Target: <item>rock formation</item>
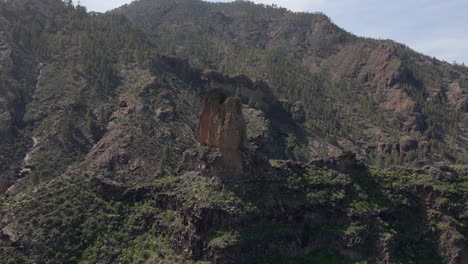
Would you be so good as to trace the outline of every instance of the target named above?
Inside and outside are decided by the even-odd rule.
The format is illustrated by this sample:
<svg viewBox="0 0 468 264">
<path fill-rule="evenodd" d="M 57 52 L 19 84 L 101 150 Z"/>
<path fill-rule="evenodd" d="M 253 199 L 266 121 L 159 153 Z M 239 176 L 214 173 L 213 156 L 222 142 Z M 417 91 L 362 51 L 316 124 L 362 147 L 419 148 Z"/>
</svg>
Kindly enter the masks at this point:
<svg viewBox="0 0 468 264">
<path fill-rule="evenodd" d="M 418 141 L 412 137 L 410 136 L 404 136 L 400 138 L 399 146 L 400 144 L 400 153 L 403 154 L 408 152 L 412 150 L 416 150 L 418 147 Z"/>
<path fill-rule="evenodd" d="M 230 182 L 242 182 L 261 179 L 271 178 L 274 173 L 266 157 L 262 154 L 248 149 L 247 144 L 247 126 L 243 116 L 242 109 L 241 99 L 236 97 L 229 97 L 220 89 L 212 89 L 207 92 L 204 104 L 204 108 L 201 114 L 198 135 L 197 137 L 200 144 L 209 148 L 208 151 L 196 151 L 185 155 L 184 160 L 180 169 L 183 171 L 200 171 L 202 175 L 210 177 L 218 177 L 223 183 Z"/>
<path fill-rule="evenodd" d="M 198 139 L 201 144 L 205 146 L 217 147 L 223 150 L 228 150 L 233 151 L 246 149 L 247 143 L 246 123 L 242 113 L 242 106 L 240 98 L 234 97 L 228 97 L 219 90 L 217 89 L 211 89 L 208 93 L 205 99 L 204 109 L 201 116 L 198 134 Z"/>
</svg>

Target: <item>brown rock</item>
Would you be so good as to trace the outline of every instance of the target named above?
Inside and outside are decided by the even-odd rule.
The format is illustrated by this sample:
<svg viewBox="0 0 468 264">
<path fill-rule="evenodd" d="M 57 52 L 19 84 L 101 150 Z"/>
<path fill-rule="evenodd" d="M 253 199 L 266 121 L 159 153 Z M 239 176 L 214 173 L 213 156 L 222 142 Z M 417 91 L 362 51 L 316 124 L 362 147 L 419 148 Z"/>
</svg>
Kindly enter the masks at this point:
<svg viewBox="0 0 468 264">
<path fill-rule="evenodd" d="M 19 234 L 17 229 L 12 225 L 14 224 L 9 224 L 1 230 L 2 234 L 12 243 L 14 243 L 18 242 L 20 238 L 20 234 Z"/>
<path fill-rule="evenodd" d="M 246 122 L 245 121 L 242 112 L 242 106 L 240 98 L 234 97 L 227 98 L 219 89 L 214 89 L 209 91 L 205 99 L 205 105 L 200 120 L 198 135 L 198 140 L 202 145 L 216 147 L 225 150 L 241 150 L 246 148 L 247 144 Z"/>
<path fill-rule="evenodd" d="M 457 109 L 461 111 L 468 112 L 468 95 L 463 89 L 458 82 L 457 82 L 450 84 L 447 94 L 447 98 L 450 104 L 454 105 Z"/>
<path fill-rule="evenodd" d="M 402 136 L 400 140 L 400 153 L 404 153 L 408 152 L 412 150 L 416 150 L 418 148 L 418 144 L 417 140 L 410 136 Z"/>
</svg>

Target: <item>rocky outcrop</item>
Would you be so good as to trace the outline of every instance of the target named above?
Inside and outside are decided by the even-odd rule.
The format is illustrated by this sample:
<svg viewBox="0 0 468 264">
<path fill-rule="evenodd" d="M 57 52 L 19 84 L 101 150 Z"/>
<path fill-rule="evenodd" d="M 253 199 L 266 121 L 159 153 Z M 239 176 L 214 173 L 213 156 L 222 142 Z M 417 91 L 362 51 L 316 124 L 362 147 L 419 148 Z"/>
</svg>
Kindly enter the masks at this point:
<svg viewBox="0 0 468 264">
<path fill-rule="evenodd" d="M 403 154 L 412 150 L 417 150 L 418 146 L 418 141 L 414 138 L 410 136 L 402 136 L 399 143 L 400 147 L 400 153 Z"/>
<path fill-rule="evenodd" d="M 242 113 L 242 106 L 240 98 L 232 97 L 227 98 L 219 89 L 214 89 L 209 91 L 205 99 L 205 105 L 200 120 L 198 135 L 198 139 L 201 144 L 205 146 L 217 147 L 223 150 L 229 150 L 233 151 L 246 149 L 247 143 L 246 123 Z"/>
<path fill-rule="evenodd" d="M 458 82 L 455 82 L 448 86 L 450 87 L 449 88 L 447 94 L 447 98 L 449 102 L 453 105 L 459 110 L 464 112 L 468 112 L 468 94 L 461 86 Z"/>
<path fill-rule="evenodd" d="M 243 115 L 240 98 L 234 97 L 229 97 L 220 89 L 212 89 L 207 92 L 200 120 L 197 138 L 200 144 L 206 148 L 188 150 L 184 154 L 183 159 L 178 169 L 179 174 L 196 172 L 205 177 L 220 179 L 222 183 L 234 182 L 238 183 L 258 180 L 267 178 L 271 179 L 274 173 L 266 157 L 261 153 L 251 150 L 247 146 L 247 125 Z"/>
<path fill-rule="evenodd" d="M 267 158 L 259 152 L 247 151 L 226 151 L 216 148 L 212 148 L 212 149 L 200 151 L 195 150 L 189 150 L 185 152 L 182 162 L 178 169 L 178 174 L 183 174 L 195 172 L 205 177 L 212 178 L 216 178 L 220 179 L 222 183 L 237 183 L 255 181 L 271 180 L 276 178 L 275 174 Z"/>
<path fill-rule="evenodd" d="M 245 165 L 251 160 L 250 153 L 247 148 L 247 130 L 245 121 L 242 112 L 242 105 L 239 97 L 227 97 L 220 89 L 213 89 L 208 91 L 200 119 L 198 134 L 198 141 L 202 146 L 206 146 L 216 153 L 216 160 L 222 161 L 219 166 L 212 166 L 216 168 L 214 175 L 221 177 L 225 175 L 230 175 L 229 180 L 234 179 L 240 179 L 246 176 L 245 169 L 250 167 Z"/>
<path fill-rule="evenodd" d="M 280 102 L 284 109 L 288 111 L 292 118 L 295 122 L 301 123 L 305 122 L 306 118 L 306 115 L 303 102 L 300 101 L 292 102 L 289 100 L 282 99 Z"/>
<path fill-rule="evenodd" d="M 205 86 L 214 86 L 227 96 L 235 96 L 240 98 L 242 103 L 263 111 L 266 113 L 273 112 L 277 112 L 280 106 L 269 84 L 262 80 L 254 80 L 243 74 L 237 75 L 228 75 L 212 70 L 203 70 L 192 67 L 188 60 L 182 59 L 176 57 L 161 55 L 156 55 L 152 65 L 154 72 L 170 72 L 182 80 L 189 82 L 194 86 L 200 85 Z"/>
<path fill-rule="evenodd" d="M 243 103 L 264 111 L 265 113 L 269 113 L 273 111 L 277 111 L 279 105 L 270 87 L 266 82 L 259 80 L 254 81 L 245 75 L 240 75 L 228 76 L 214 71 L 210 71 L 204 73 L 201 77 L 205 83 L 209 83 L 219 88 L 224 93 L 230 96 L 234 95 L 240 97 Z"/>
</svg>

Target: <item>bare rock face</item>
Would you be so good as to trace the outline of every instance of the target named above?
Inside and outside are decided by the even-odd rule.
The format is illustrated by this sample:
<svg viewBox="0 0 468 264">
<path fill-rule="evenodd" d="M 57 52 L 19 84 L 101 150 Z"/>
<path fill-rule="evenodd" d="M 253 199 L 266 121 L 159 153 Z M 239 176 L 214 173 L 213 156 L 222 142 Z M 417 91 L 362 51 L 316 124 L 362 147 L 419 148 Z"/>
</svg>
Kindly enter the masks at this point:
<svg viewBox="0 0 468 264">
<path fill-rule="evenodd" d="M 241 99 L 236 97 L 228 97 L 219 89 L 211 89 L 207 94 L 205 101 L 204 108 L 201 114 L 198 135 L 198 140 L 201 145 L 210 147 L 206 152 L 194 157 L 196 170 L 201 170 L 203 175 L 210 175 L 219 177 L 224 181 L 240 181 L 252 179 L 257 177 L 263 177 L 269 175 L 264 171 L 269 171 L 271 168 L 263 155 L 249 151 L 247 144 L 247 126 L 242 111 Z"/>
<path fill-rule="evenodd" d="M 233 151 L 246 149 L 247 143 L 246 123 L 242 113 L 242 106 L 240 98 L 234 97 L 226 97 L 219 89 L 214 89 L 209 91 L 205 99 L 205 105 L 200 120 L 198 135 L 198 139 L 201 144 L 205 146 L 217 147 L 223 150 Z"/>
<path fill-rule="evenodd" d="M 450 85 L 447 93 L 447 97 L 450 103 L 455 106 L 458 110 L 465 112 L 468 112 L 468 95 L 466 91 L 462 88 L 458 82 L 455 82 Z"/>
</svg>

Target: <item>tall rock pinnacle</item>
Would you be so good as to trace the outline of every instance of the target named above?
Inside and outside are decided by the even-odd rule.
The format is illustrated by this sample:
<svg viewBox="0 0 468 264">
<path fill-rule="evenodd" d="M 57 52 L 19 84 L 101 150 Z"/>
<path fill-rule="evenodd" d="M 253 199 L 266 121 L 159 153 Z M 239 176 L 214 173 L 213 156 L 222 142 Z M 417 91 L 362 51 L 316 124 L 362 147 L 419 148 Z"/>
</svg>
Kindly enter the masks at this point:
<svg viewBox="0 0 468 264">
<path fill-rule="evenodd" d="M 198 135 L 198 140 L 202 145 L 220 148 L 220 149 L 233 151 L 242 150 L 247 148 L 247 141 L 246 124 L 242 112 L 242 106 L 240 98 L 234 97 L 227 97 L 218 89 L 213 89 L 208 91 L 208 93 L 205 99 L 204 108 L 200 120 Z"/>
</svg>

